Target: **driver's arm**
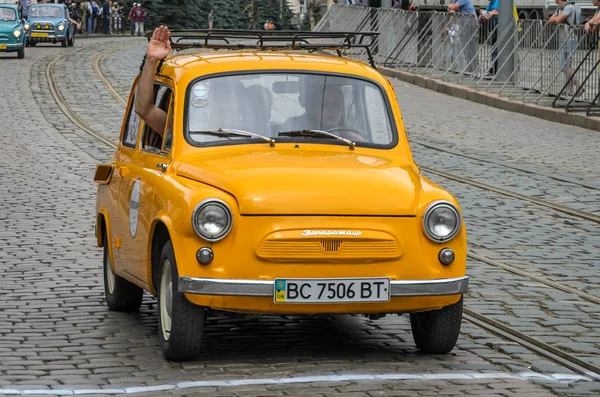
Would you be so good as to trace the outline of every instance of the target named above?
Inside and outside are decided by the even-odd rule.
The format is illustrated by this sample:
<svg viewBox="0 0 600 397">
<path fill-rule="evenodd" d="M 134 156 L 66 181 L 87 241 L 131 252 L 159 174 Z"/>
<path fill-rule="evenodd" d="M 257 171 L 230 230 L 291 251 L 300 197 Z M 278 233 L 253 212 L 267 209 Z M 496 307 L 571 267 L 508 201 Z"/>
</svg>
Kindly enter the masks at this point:
<svg viewBox="0 0 600 397">
<path fill-rule="evenodd" d="M 166 112 L 154 105 L 153 78 L 159 60 L 147 57 L 143 67 L 141 75 L 136 92 L 135 107 L 136 113 L 155 131 L 162 135 L 164 131 L 167 116 Z"/>
<path fill-rule="evenodd" d="M 136 112 L 154 131 L 158 132 L 162 135 L 164 133 L 166 118 L 166 112 L 154 106 L 153 81 L 157 65 L 159 61 L 167 56 L 171 50 L 170 41 L 170 34 L 167 26 L 162 25 L 155 29 L 147 48 L 146 57 L 136 92 L 135 107 Z"/>
</svg>

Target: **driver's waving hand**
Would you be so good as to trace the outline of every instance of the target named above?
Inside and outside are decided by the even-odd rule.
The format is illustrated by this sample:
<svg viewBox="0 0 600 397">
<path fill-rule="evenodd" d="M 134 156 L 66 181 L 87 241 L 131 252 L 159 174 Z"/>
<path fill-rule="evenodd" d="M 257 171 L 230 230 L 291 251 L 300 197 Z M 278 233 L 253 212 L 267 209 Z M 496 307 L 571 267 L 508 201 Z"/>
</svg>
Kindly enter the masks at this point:
<svg viewBox="0 0 600 397">
<path fill-rule="evenodd" d="M 165 129 L 166 119 L 167 115 L 165 111 L 155 106 L 153 99 L 153 78 L 159 61 L 167 56 L 171 50 L 168 27 L 162 25 L 155 29 L 147 48 L 146 58 L 136 92 L 135 103 L 135 112 L 155 131 L 162 133 Z"/>
</svg>

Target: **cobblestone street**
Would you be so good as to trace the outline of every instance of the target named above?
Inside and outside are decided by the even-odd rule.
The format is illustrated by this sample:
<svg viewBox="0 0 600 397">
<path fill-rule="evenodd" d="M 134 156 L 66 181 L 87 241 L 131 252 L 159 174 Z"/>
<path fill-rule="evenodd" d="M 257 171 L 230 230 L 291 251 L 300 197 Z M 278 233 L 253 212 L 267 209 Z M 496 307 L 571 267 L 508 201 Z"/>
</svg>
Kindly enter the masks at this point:
<svg viewBox="0 0 600 397">
<path fill-rule="evenodd" d="M 115 150 L 81 130 L 67 118 L 57 105 L 48 85 L 48 63 L 61 56 L 55 67 L 55 84 L 82 123 L 117 141 L 125 109 L 108 90 L 93 66 L 96 61 L 102 74 L 125 101 L 139 70 L 147 41 L 143 38 L 79 39 L 73 48 L 45 45 L 27 48 L 25 59 L 0 54 L 1 81 L 0 88 L 0 140 L 4 148 L 0 166 L 0 395 L 54 395 L 227 396 L 461 396 L 512 397 L 600 395 L 600 375 L 587 377 L 464 319 L 457 347 L 448 355 L 423 355 L 415 349 L 408 316 L 389 316 L 376 320 L 358 316 L 210 318 L 205 332 L 203 356 L 191 362 L 176 363 L 163 360 L 157 330 L 156 298 L 146 294 L 139 314 L 109 312 L 104 297 L 101 249 L 96 246 L 95 225 L 96 185 L 92 181 L 96 164 L 110 160 Z M 435 170 L 600 217 L 600 133 L 512 113 L 435 93 L 390 78 L 396 90 L 414 157 L 427 177 L 455 194 L 465 215 L 469 248 L 468 273 L 470 281 L 465 307 L 590 363 L 600 367 L 600 228 L 598 222 L 435 174 Z M 550 286 L 554 282 L 566 287 L 560 290 Z"/>
</svg>

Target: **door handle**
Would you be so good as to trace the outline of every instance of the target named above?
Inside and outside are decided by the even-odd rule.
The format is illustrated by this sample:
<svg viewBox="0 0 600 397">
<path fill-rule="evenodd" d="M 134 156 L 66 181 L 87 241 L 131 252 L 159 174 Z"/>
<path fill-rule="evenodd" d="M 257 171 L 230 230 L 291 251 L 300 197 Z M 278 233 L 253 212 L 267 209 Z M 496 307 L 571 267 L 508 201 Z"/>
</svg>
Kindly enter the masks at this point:
<svg viewBox="0 0 600 397">
<path fill-rule="evenodd" d="M 158 163 L 157 166 L 161 171 L 166 172 L 166 171 L 168 164 L 164 163 Z"/>
</svg>

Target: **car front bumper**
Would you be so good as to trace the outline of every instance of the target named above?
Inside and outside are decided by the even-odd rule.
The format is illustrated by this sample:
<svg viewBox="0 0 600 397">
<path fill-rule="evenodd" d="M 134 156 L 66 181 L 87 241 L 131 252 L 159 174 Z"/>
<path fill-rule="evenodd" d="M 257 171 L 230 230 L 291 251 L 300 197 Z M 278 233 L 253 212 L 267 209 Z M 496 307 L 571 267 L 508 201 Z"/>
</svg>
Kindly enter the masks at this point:
<svg viewBox="0 0 600 397">
<path fill-rule="evenodd" d="M 274 281 L 266 280 L 250 280 L 228 279 L 204 278 L 178 277 L 178 291 L 182 293 L 201 295 L 226 296 L 251 297 L 273 297 L 275 289 Z M 391 291 L 390 295 L 392 298 L 397 297 L 424 297 L 447 296 L 461 294 L 467 292 L 469 277 L 465 277 L 427 280 L 390 280 Z"/>
<path fill-rule="evenodd" d="M 27 40 L 30 42 L 51 42 L 56 43 L 64 40 L 66 36 L 65 34 L 60 34 L 44 32 L 39 32 L 33 31 L 27 35 Z M 40 36 L 40 34 L 45 34 L 45 36 Z M 35 33 L 39 33 L 36 36 Z"/>
<path fill-rule="evenodd" d="M 22 50 L 24 47 L 24 43 L 11 44 L 1 43 L 0 44 L 0 52 L 12 52 Z M 2 47 L 6 46 L 6 48 L 4 48 Z"/>
</svg>

